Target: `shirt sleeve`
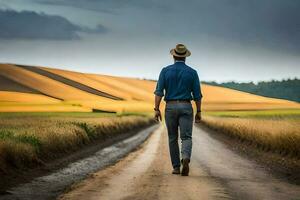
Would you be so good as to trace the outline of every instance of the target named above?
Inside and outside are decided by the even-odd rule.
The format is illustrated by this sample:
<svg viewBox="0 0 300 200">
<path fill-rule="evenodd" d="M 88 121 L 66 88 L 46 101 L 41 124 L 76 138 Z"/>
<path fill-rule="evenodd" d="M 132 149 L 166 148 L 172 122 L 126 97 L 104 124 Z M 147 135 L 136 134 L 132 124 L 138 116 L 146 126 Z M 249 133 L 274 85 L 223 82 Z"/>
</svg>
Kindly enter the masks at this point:
<svg viewBox="0 0 300 200">
<path fill-rule="evenodd" d="M 193 98 L 196 102 L 197 101 L 201 100 L 202 96 L 200 85 L 199 76 L 198 78 L 198 74 L 199 73 L 195 72 L 193 83 L 192 94 L 193 94 Z"/>
<path fill-rule="evenodd" d="M 157 81 L 156 90 L 154 92 L 155 95 L 163 97 L 164 95 L 165 84 L 164 69 L 160 72 L 158 83 Z"/>
</svg>

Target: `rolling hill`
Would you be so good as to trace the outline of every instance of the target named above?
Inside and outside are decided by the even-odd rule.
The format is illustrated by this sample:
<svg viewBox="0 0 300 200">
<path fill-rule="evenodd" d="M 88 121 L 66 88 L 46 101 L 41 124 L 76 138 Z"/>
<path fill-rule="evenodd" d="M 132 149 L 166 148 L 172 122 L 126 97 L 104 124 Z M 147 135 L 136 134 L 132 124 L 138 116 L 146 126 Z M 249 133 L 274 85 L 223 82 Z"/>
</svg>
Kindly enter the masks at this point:
<svg viewBox="0 0 300 200">
<path fill-rule="evenodd" d="M 147 112 L 152 111 L 154 98 L 153 92 L 156 84 L 154 81 L 104 75 L 82 73 L 58 69 L 8 64 L 0 64 L 0 112 L 30 112 L 44 111 L 89 112 L 94 111 L 117 112 Z M 274 109 L 287 109 L 300 108 L 300 104 L 295 102 L 271 98 L 264 97 L 221 87 L 202 84 L 203 102 L 203 109 L 208 111 L 215 110 L 251 110 Z"/>
</svg>

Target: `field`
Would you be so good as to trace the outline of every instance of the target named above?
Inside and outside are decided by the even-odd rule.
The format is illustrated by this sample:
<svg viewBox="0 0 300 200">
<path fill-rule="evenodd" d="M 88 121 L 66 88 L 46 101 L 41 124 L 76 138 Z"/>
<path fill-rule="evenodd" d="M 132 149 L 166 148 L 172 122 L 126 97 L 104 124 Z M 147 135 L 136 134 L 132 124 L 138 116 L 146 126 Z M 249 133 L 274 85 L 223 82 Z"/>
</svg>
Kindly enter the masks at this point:
<svg viewBox="0 0 300 200">
<path fill-rule="evenodd" d="M 204 116 L 203 123 L 210 128 L 229 135 L 242 141 L 253 145 L 264 150 L 278 153 L 285 156 L 288 155 L 296 158 L 300 158 L 300 110 L 268 110 L 266 111 L 239 111 L 231 112 L 233 111 L 225 112 L 209 112 Z"/>
<path fill-rule="evenodd" d="M 121 134 L 125 134 L 131 131 L 137 130 L 149 125 L 154 122 L 150 118 L 141 116 L 117 116 L 113 114 L 85 113 L 1 113 L 0 118 L 0 172 L 5 173 L 15 169 L 21 169 L 25 167 L 31 167 L 39 165 L 46 161 L 61 157 L 61 156 L 74 151 L 82 147 L 92 143 L 97 140 L 105 141 L 106 139 L 115 137 Z"/>
<path fill-rule="evenodd" d="M 85 112 L 100 111 L 121 113 L 128 112 L 152 112 L 154 97 L 153 92 L 155 88 L 156 82 L 154 81 L 104 75 L 82 73 L 45 67 L 36 67 L 7 64 L 0 64 L 0 112 Z M 285 100 L 264 97 L 234 90 L 210 85 L 202 84 L 203 102 L 203 109 L 206 111 L 219 111 L 256 110 L 291 109 L 300 109 L 300 104 Z"/>
<path fill-rule="evenodd" d="M 298 109 L 284 109 L 278 110 L 274 109 L 272 110 L 263 110 L 243 111 L 224 111 L 206 112 L 205 114 L 210 116 L 221 117 L 243 118 L 260 118 L 260 119 L 264 118 L 271 119 L 269 118 L 276 119 L 288 119 L 286 118 L 296 119 L 300 118 L 300 110 Z"/>
<path fill-rule="evenodd" d="M 124 116 L 128 114 L 140 114 L 153 113 L 155 81 L 95 74 L 90 74 L 44 67 L 37 67 L 8 64 L 0 64 L 0 171 L 6 171 L 11 166 L 20 167 L 43 162 L 43 159 L 53 158 L 68 150 L 72 151 L 97 139 L 112 137 L 116 134 L 122 133 L 151 123 L 150 118 L 139 116 Z M 202 84 L 204 119 L 204 124 L 212 128 L 256 145 L 263 148 L 294 156 L 300 157 L 299 121 L 300 117 L 300 104 L 292 101 L 264 97 L 221 87 Z"/>
</svg>

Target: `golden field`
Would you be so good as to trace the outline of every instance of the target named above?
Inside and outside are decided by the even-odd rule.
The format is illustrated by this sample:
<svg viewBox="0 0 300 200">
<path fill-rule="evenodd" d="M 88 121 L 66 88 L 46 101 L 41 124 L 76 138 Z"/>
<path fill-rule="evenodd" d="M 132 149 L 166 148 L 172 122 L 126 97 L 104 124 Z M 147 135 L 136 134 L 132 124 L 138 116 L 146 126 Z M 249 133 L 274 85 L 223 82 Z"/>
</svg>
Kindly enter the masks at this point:
<svg viewBox="0 0 300 200">
<path fill-rule="evenodd" d="M 70 153 L 84 146 L 92 143 L 96 140 L 106 141 L 104 140 L 115 137 L 118 135 L 125 134 L 131 131 L 143 128 L 153 123 L 152 119 L 140 116 L 120 116 L 100 114 L 86 114 L 82 113 L 58 114 L 26 114 L 4 114 L 0 115 L 0 172 L 7 173 L 11 170 L 18 168 L 34 166 L 38 165 L 50 159 L 58 158 L 67 153 Z"/>
<path fill-rule="evenodd" d="M 89 143 L 94 139 L 110 137 L 153 123 L 149 118 L 141 117 L 117 117 L 117 115 L 108 116 L 103 112 L 112 112 L 121 115 L 128 113 L 153 113 L 155 81 L 95 74 L 90 74 L 43 67 L 30 67 L 7 64 L 0 64 L 0 169 L 3 173 L 11 166 L 19 167 L 35 165 L 44 159 L 54 157 L 68 150 L 75 150 L 81 146 Z M 300 104 L 285 100 L 264 97 L 230 89 L 202 84 L 203 102 L 203 111 L 210 116 L 204 117 L 204 124 L 212 128 L 253 143 L 268 149 L 285 152 L 289 154 L 299 156 L 300 147 L 299 132 L 299 120 L 296 116 L 300 116 Z M 276 119 L 268 118 L 277 115 L 281 117 Z M 266 117 L 269 119 L 257 119 L 257 117 Z M 251 114 L 249 110 L 255 110 Z"/>
<path fill-rule="evenodd" d="M 154 97 L 153 92 L 155 88 L 156 82 L 152 81 L 121 77 L 117 77 L 105 75 L 91 74 L 75 72 L 64 70 L 41 67 L 37 67 L 32 70 L 25 67 L 8 64 L 0 64 L 0 82 L 2 85 L 0 88 L 0 112 L 50 112 L 70 112 L 74 111 L 79 112 L 90 112 L 94 110 L 122 113 L 127 112 L 152 112 Z M 300 109 L 300 104 L 285 100 L 264 97 L 221 87 L 213 86 L 202 84 L 203 102 L 203 111 L 250 110 L 290 109 Z M 44 72 L 51 73 L 51 76 L 36 72 L 36 70 Z M 92 93 L 89 90 L 100 92 L 104 95 Z M 120 99 L 115 99 L 105 96 L 110 95 Z M 85 89 L 81 89 L 77 85 L 84 86 Z M 70 82 L 68 83 L 61 81 L 62 79 Z M 13 81 L 15 86 L 11 86 Z M 10 87 L 5 88 L 5 84 Z M 32 93 L 28 92 L 32 89 Z"/>
<path fill-rule="evenodd" d="M 18 83 L 34 89 L 40 92 L 41 94 L 49 96 L 57 99 L 66 101 L 71 100 L 83 100 L 87 99 L 103 101 L 108 100 L 102 97 L 91 94 L 85 92 L 68 85 L 59 82 L 47 77 L 16 66 L 10 65 L 0 65 L 0 74 Z M 33 100 L 34 103 L 34 99 Z"/>
<path fill-rule="evenodd" d="M 267 151 L 270 151 L 285 155 L 289 155 L 293 157 L 300 158 L 300 112 L 299 110 L 296 112 L 284 112 L 278 111 L 277 113 L 272 111 L 264 114 L 264 112 L 259 113 L 255 112 L 242 112 L 240 116 L 238 112 L 232 113 L 229 112 L 225 117 L 226 112 L 224 112 L 222 118 L 220 114 L 217 114 L 220 116 L 205 116 L 202 123 L 210 128 L 222 133 L 254 145 L 257 147 Z"/>
</svg>

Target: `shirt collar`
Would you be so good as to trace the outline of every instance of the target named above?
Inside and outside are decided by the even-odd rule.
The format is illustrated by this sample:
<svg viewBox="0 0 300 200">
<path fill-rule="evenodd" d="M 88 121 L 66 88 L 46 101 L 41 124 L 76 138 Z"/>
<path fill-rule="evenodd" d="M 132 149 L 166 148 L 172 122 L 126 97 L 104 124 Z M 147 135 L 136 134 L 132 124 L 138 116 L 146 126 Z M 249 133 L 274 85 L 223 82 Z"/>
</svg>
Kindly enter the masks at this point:
<svg viewBox="0 0 300 200">
<path fill-rule="evenodd" d="M 175 63 L 180 62 L 185 63 L 185 61 L 177 60 L 175 60 Z"/>
</svg>

